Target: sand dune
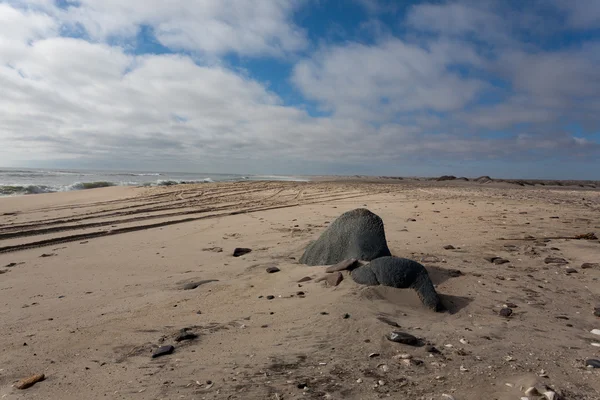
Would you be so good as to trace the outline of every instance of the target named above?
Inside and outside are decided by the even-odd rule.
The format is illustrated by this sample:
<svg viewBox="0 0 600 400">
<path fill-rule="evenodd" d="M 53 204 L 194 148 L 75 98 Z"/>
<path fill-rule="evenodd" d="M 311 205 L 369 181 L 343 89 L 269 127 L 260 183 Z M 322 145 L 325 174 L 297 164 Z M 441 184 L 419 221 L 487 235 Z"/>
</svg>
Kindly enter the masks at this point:
<svg viewBox="0 0 600 400">
<path fill-rule="evenodd" d="M 77 399 L 379 399 L 443 399 L 443 393 L 461 399 L 520 399 L 527 386 L 548 384 L 567 399 L 600 399 L 599 371 L 585 368 L 585 359 L 600 358 L 600 336 L 589 333 L 600 325 L 593 308 L 600 306 L 600 266 L 582 269 L 582 263 L 600 263 L 599 240 L 546 239 L 600 231 L 600 191 L 539 188 L 494 187 L 465 182 L 354 181 L 340 182 L 259 182 L 188 185 L 154 188 L 111 188 L 0 199 L 0 347 L 0 398 Z M 346 274 L 337 288 L 314 282 L 325 273 L 322 266 L 310 267 L 297 264 L 305 246 L 341 213 L 361 206 L 382 217 L 391 253 L 423 262 L 450 313 L 438 314 L 426 309 L 411 290 L 359 286 Z M 394 343 L 384 337 L 394 330 L 411 333 L 440 351 Z M 47 379 L 24 391 L 13 387 L 18 380 L 42 372 Z M 151 354 L 161 345 L 174 345 L 174 353 L 153 359 Z M 183 328 L 199 336 L 193 340 L 175 341 Z M 236 247 L 252 248 L 252 252 L 237 258 L 231 255 Z M 506 319 L 498 314 L 505 305 L 512 305 L 513 314 Z M 491 255 L 509 260 L 500 266 L 484 259 Z M 564 258 L 569 264 L 544 263 L 548 256 Z M 203 283 L 190 291 L 182 288 L 190 282 Z M 281 272 L 266 273 L 269 266 L 277 266 Z"/>
</svg>

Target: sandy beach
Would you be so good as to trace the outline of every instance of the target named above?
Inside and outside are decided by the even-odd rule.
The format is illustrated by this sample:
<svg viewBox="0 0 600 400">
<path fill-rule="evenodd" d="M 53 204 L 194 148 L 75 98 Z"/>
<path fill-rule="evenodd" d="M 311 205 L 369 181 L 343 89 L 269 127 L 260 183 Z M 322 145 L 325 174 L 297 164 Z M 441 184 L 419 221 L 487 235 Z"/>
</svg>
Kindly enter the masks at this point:
<svg viewBox="0 0 600 400">
<path fill-rule="evenodd" d="M 237 182 L 145 188 L 117 187 L 71 192 L 0 198 L 0 399 L 391 399 L 519 400 L 529 386 L 548 387 L 566 399 L 591 400 L 600 398 L 599 369 L 586 368 L 586 360 L 600 358 L 600 336 L 591 333 L 600 323 L 593 310 L 600 305 L 600 241 L 576 236 L 600 231 L 600 190 L 575 187 L 524 187 L 507 184 L 346 179 L 333 181 L 310 182 Z M 344 271 L 344 279 L 336 288 L 316 280 L 325 275 L 325 267 L 298 264 L 305 247 L 343 212 L 364 207 L 382 217 L 391 254 L 412 259 L 425 265 L 448 312 L 439 314 L 425 308 L 411 289 L 360 286 Z M 415 335 L 429 346 L 415 347 L 392 342 L 384 337 L 394 330 Z M 19 379 L 43 373 L 46 379 L 23 391 L 14 387 Z M 152 359 L 152 353 L 164 345 L 174 345 L 174 353 Z M 233 258 L 234 248 L 250 248 L 252 252 Z M 198 337 L 177 341 L 183 330 Z M 507 305 L 513 311 L 509 317 L 499 314 Z M 268 267 L 276 267 L 281 271 L 268 274 Z M 504 264 L 486 260 L 502 257 Z"/>
</svg>

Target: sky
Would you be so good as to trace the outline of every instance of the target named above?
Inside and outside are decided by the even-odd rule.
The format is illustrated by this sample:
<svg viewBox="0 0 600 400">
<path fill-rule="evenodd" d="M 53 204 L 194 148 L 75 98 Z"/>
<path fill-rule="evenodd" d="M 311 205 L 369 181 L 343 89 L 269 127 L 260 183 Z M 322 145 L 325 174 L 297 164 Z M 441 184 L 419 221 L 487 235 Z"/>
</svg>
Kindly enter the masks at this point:
<svg viewBox="0 0 600 400">
<path fill-rule="evenodd" d="M 451 1 L 291 0 L 0 0 L 0 165 L 7 167 L 44 167 L 270 174 L 318 174 L 408 176 L 489 176 L 511 178 L 600 179 L 600 0 L 457 0 Z"/>
</svg>

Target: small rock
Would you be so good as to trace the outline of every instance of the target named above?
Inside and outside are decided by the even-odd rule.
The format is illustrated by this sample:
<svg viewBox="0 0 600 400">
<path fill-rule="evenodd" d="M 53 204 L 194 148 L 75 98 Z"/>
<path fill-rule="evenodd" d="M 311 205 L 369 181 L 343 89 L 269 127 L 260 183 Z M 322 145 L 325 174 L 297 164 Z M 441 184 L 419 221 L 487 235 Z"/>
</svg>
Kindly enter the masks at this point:
<svg viewBox="0 0 600 400">
<path fill-rule="evenodd" d="M 347 313 L 343 315 L 343 319 L 349 319 L 351 317 L 350 314 Z"/>
<path fill-rule="evenodd" d="M 416 222 L 416 219 L 412 218 L 409 218 L 405 221 L 410 222 Z"/>
<path fill-rule="evenodd" d="M 298 291 L 296 294 L 296 295 L 301 297 L 305 296 L 305 292 L 301 291 Z"/>
<path fill-rule="evenodd" d="M 592 368 L 600 368 L 600 360 L 596 359 L 587 359 L 585 363 L 586 366 Z"/>
<path fill-rule="evenodd" d="M 328 275 L 326 280 L 328 285 L 334 287 L 339 285 L 343 280 L 343 276 L 341 272 L 337 272 L 330 275 Z"/>
<path fill-rule="evenodd" d="M 179 333 L 175 339 L 176 342 L 179 342 L 189 340 L 193 340 L 199 337 L 198 336 L 198 335 L 190 331 L 190 328 L 182 328 Z"/>
<path fill-rule="evenodd" d="M 525 394 L 526 395 L 532 397 L 537 397 L 543 395 L 534 387 L 530 387 L 524 392 Z"/>
<path fill-rule="evenodd" d="M 378 353 L 370 353 L 368 357 L 371 358 L 379 357 L 381 355 Z"/>
<path fill-rule="evenodd" d="M 15 385 L 16 388 L 22 390 L 26 389 L 45 379 L 45 375 L 43 374 L 37 374 L 26 378 L 25 378 L 21 380 L 16 384 Z"/>
<path fill-rule="evenodd" d="M 302 283 L 305 282 L 313 280 L 311 279 L 313 278 L 306 276 L 308 277 L 304 277 L 299 280 L 298 283 Z"/>
<path fill-rule="evenodd" d="M 393 327 L 398 327 L 399 329 L 400 325 L 397 322 L 393 321 L 388 318 L 384 316 L 377 316 L 377 319 L 382 322 Z"/>
<path fill-rule="evenodd" d="M 544 397 L 548 400 L 558 400 L 559 398 L 557 394 L 553 391 L 547 391 L 543 393 Z"/>
<path fill-rule="evenodd" d="M 300 389 L 305 389 L 309 386 L 305 383 L 299 383 L 298 385 L 297 383 L 297 388 Z"/>
<path fill-rule="evenodd" d="M 495 260 L 499 258 L 500 257 L 494 256 L 490 256 L 492 257 L 485 257 L 484 259 L 489 262 L 492 263 L 494 263 Z"/>
<path fill-rule="evenodd" d="M 415 346 L 419 344 L 419 339 L 414 336 L 407 333 L 398 331 L 394 331 L 385 337 L 390 341 L 394 342 L 408 345 Z"/>
<path fill-rule="evenodd" d="M 509 302 L 508 302 L 503 306 L 506 308 L 516 308 L 518 307 L 515 303 Z"/>
<path fill-rule="evenodd" d="M 590 269 L 594 268 L 596 269 L 600 269 L 600 264 L 596 263 L 584 263 L 581 265 L 581 269 Z"/>
<path fill-rule="evenodd" d="M 500 316 L 505 317 L 509 317 L 512 315 L 513 311 L 511 308 L 505 307 L 507 308 L 502 308 L 499 313 Z"/>
<path fill-rule="evenodd" d="M 331 273 L 340 271 L 345 270 L 350 270 L 354 267 L 355 267 L 359 260 L 355 259 L 347 259 L 329 267 L 325 270 L 327 273 Z"/>
<path fill-rule="evenodd" d="M 219 252 L 223 252 L 223 248 L 219 247 L 212 247 L 210 248 L 203 248 L 202 251 L 207 251 L 221 253 Z"/>
<path fill-rule="evenodd" d="M 562 258 L 556 257 L 546 257 L 544 261 L 547 264 L 568 264 L 568 261 Z"/>
<path fill-rule="evenodd" d="M 510 262 L 509 260 L 502 258 L 495 258 L 493 262 L 494 264 L 499 265 L 505 264 Z"/>
<path fill-rule="evenodd" d="M 43 258 L 55 256 L 57 254 L 51 253 L 49 254 L 45 253 L 43 254 L 39 257 Z"/>
<path fill-rule="evenodd" d="M 410 354 L 406 353 L 401 353 L 403 354 L 398 354 L 393 356 L 392 358 L 394 359 L 401 360 L 409 360 L 413 358 L 414 357 Z"/>
<path fill-rule="evenodd" d="M 427 345 L 426 347 L 425 345 L 425 351 L 429 353 L 436 354 L 440 354 L 441 352 L 435 347 L 431 345 Z"/>
<path fill-rule="evenodd" d="M 469 370 L 465 367 L 461 365 L 460 367 L 460 371 L 463 372 L 468 372 Z"/>
<path fill-rule="evenodd" d="M 595 307 L 594 310 L 594 316 L 599 317 L 600 317 L 600 305 L 599 307 Z"/>
<path fill-rule="evenodd" d="M 248 248 L 235 248 L 233 254 L 234 257 L 238 257 L 242 256 L 251 252 L 252 250 Z"/>
<path fill-rule="evenodd" d="M 213 282 L 217 282 L 219 281 L 214 279 L 210 279 L 208 280 L 204 280 L 192 282 L 186 284 L 181 287 L 181 289 L 186 290 L 193 290 L 197 288 L 202 285 Z"/>
<path fill-rule="evenodd" d="M 448 394 L 444 394 L 446 393 L 442 394 L 442 398 L 448 400 L 454 400 L 456 399 L 452 396 Z"/>
<path fill-rule="evenodd" d="M 152 355 L 152 358 L 157 358 L 163 356 L 168 355 L 173 353 L 175 349 L 174 346 L 170 345 L 160 346 Z"/>
<path fill-rule="evenodd" d="M 271 295 L 270 295 L 266 296 L 266 298 L 267 300 L 271 300 L 275 298 L 275 296 Z"/>
<path fill-rule="evenodd" d="M 273 273 L 280 272 L 280 269 L 278 267 L 272 266 L 273 267 L 268 267 L 266 270 L 267 273 Z"/>
<path fill-rule="evenodd" d="M 600 329 L 594 329 L 589 332 L 595 335 L 600 335 Z"/>
<path fill-rule="evenodd" d="M 566 273 L 569 274 L 577 273 L 579 272 L 575 269 L 571 267 L 567 267 L 565 270 Z"/>
<path fill-rule="evenodd" d="M 445 245 L 443 248 L 447 250 L 453 250 L 456 248 L 452 245 Z"/>
</svg>

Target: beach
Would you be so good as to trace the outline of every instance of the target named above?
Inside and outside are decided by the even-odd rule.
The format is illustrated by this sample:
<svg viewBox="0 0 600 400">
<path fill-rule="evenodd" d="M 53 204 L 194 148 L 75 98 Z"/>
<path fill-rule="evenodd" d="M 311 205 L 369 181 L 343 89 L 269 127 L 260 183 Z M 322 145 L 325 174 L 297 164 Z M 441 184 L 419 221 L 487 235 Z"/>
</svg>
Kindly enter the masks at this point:
<svg viewBox="0 0 600 400">
<path fill-rule="evenodd" d="M 589 233 L 600 235 L 600 190 L 588 187 L 465 182 L 323 177 L 310 182 L 224 182 L 148 187 L 119 186 L 76 191 L 0 198 L 0 399 L 454 399 L 458 400 L 521 399 L 529 386 L 546 387 L 567 399 L 591 400 L 600 398 L 599 370 L 586 367 L 586 360 L 600 358 L 600 337 L 590 332 L 600 328 L 600 318 L 593 313 L 600 304 L 600 241 Z M 391 254 L 416 260 L 425 266 L 448 312 L 436 313 L 424 307 L 413 290 L 357 285 L 345 270 L 338 287 L 317 280 L 326 275 L 324 267 L 298 264 L 305 248 L 343 212 L 363 207 L 382 217 Z M 408 346 L 385 339 L 394 330 L 417 336 L 426 346 Z M 18 380 L 43 373 L 46 379 L 23 391 L 14 387 Z M 160 346 L 174 345 L 172 354 L 151 358 Z M 252 251 L 234 258 L 235 248 L 246 248 Z M 268 267 L 277 267 L 279 272 L 267 273 Z M 510 308 L 508 316 L 499 311 Z"/>
</svg>

